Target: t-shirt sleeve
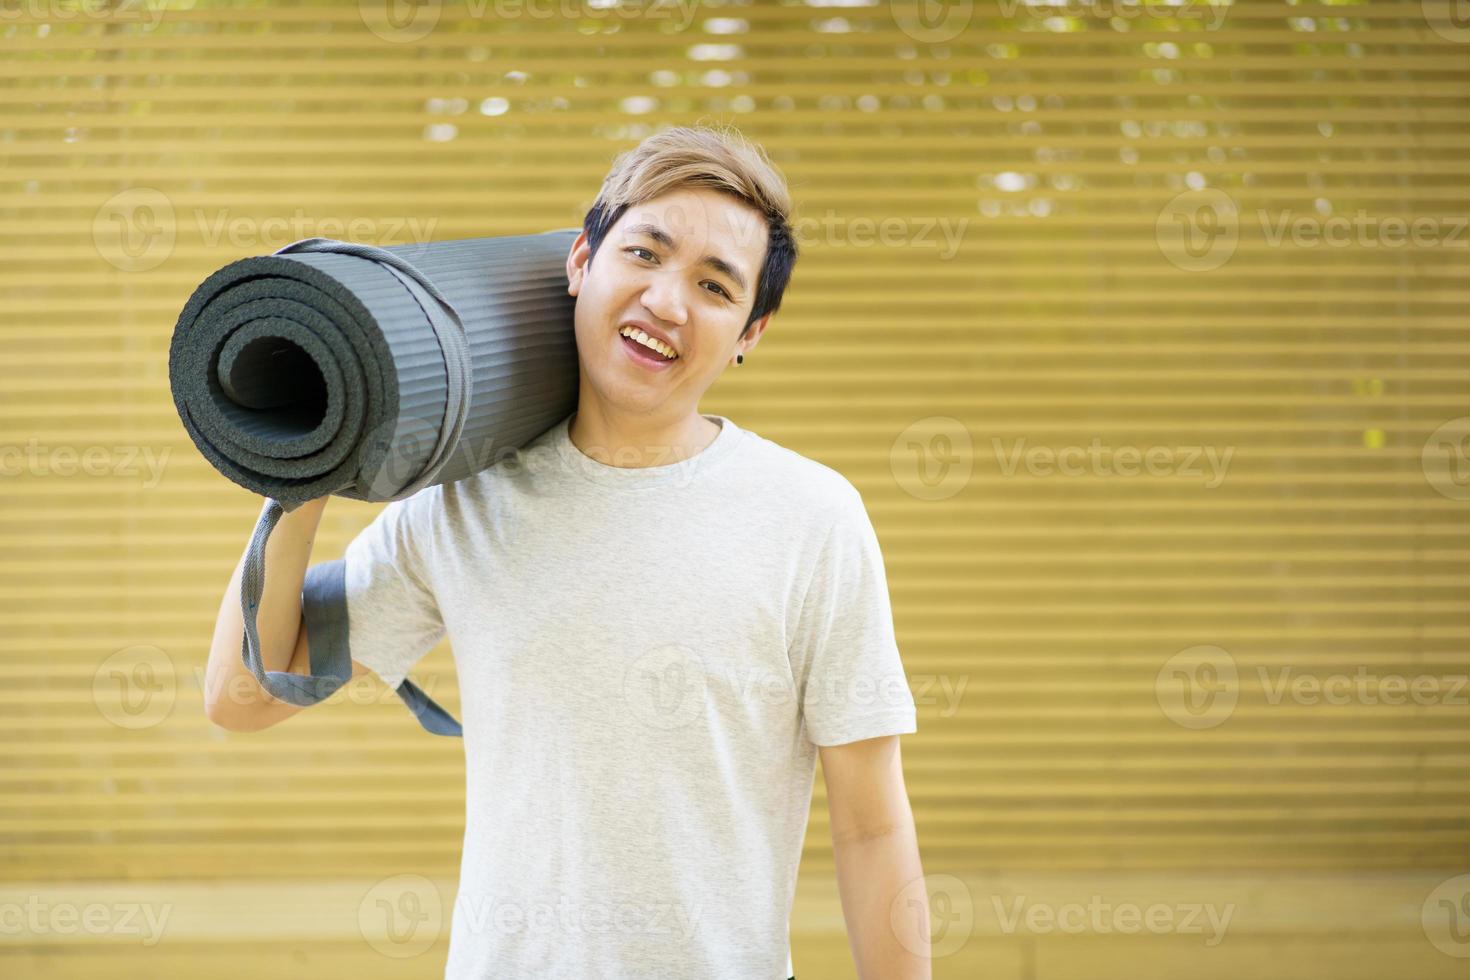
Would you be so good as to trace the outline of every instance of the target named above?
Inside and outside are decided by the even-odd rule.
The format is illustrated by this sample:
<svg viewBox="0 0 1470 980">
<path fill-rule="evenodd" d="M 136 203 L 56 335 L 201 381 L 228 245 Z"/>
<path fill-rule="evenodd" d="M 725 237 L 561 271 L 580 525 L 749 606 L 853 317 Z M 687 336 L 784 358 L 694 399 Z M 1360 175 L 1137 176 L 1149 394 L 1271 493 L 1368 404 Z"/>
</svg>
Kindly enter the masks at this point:
<svg viewBox="0 0 1470 980">
<path fill-rule="evenodd" d="M 875 532 L 858 491 L 848 483 L 835 518 L 818 553 L 801 608 L 791 652 L 793 668 L 798 679 L 802 715 L 808 739 L 817 746 L 836 745 L 886 735 L 916 732 L 916 708 L 897 648 L 883 558 Z"/>
<path fill-rule="evenodd" d="M 348 545 L 343 556 L 342 584 L 347 621 L 350 657 L 375 671 L 389 687 L 397 688 L 415 664 L 444 637 L 446 630 L 432 586 L 428 558 L 432 510 L 439 487 L 434 485 L 402 500 L 388 502 Z"/>
</svg>

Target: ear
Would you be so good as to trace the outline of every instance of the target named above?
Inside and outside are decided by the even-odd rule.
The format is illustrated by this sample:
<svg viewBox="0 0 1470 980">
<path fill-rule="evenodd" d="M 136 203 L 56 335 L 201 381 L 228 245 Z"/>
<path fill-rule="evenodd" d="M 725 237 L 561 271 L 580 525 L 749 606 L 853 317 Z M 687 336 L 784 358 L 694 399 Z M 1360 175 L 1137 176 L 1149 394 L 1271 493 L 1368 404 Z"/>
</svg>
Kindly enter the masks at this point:
<svg viewBox="0 0 1470 980">
<path fill-rule="evenodd" d="M 747 354 L 757 345 L 773 314 L 768 313 L 752 323 L 746 332 L 743 340 L 738 342 L 735 353 Z"/>
<path fill-rule="evenodd" d="M 590 260 L 591 252 L 585 229 L 583 229 L 571 245 L 566 262 L 566 272 L 569 280 L 568 293 L 572 296 L 577 296 L 586 273 L 586 267 Z"/>
</svg>

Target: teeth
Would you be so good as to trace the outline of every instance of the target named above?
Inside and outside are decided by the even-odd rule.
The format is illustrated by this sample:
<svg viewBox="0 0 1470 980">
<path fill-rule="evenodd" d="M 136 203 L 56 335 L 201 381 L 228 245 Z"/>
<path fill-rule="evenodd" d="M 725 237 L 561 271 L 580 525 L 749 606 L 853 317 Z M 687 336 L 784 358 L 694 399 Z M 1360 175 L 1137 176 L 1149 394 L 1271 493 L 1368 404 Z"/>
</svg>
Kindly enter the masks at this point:
<svg viewBox="0 0 1470 980">
<path fill-rule="evenodd" d="M 667 359 L 674 359 L 678 356 L 671 347 L 639 330 L 631 327 L 624 327 L 619 330 L 621 335 L 628 337 L 655 351 Z"/>
</svg>

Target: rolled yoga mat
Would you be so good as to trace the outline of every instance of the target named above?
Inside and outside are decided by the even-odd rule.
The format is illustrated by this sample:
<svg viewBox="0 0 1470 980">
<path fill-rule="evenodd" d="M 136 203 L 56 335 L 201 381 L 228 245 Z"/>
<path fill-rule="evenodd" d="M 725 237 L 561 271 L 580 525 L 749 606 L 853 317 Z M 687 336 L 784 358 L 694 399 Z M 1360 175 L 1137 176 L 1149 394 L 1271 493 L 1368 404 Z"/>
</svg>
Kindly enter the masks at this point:
<svg viewBox="0 0 1470 980">
<path fill-rule="evenodd" d="M 306 707 L 324 700 L 351 678 L 342 558 L 308 567 L 303 587 L 303 614 L 309 638 L 310 676 L 262 669 L 255 612 L 263 593 L 265 544 L 280 517 L 309 500 L 333 494 L 374 503 L 404 499 L 426 487 L 463 479 L 496 462 L 506 450 L 522 447 L 576 409 L 578 366 L 565 260 L 578 228 L 539 234 L 436 242 L 381 248 L 316 237 L 295 242 L 270 255 L 234 261 L 209 277 L 194 291 L 179 317 L 170 346 L 169 375 L 174 402 L 186 430 L 204 457 L 228 479 L 267 498 L 245 556 L 242 573 L 243 661 L 266 691 L 284 702 Z M 461 736 L 461 724 L 406 678 L 395 690 L 428 732 Z"/>
</svg>

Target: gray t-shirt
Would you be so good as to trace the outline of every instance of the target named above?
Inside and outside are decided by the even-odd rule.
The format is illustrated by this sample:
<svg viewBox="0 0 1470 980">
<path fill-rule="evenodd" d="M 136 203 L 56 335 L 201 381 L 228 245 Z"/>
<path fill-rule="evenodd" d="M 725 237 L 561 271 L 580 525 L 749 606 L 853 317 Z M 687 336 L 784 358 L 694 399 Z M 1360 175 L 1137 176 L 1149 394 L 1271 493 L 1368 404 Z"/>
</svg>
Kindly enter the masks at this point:
<svg viewBox="0 0 1470 980">
<path fill-rule="evenodd" d="M 388 504 L 348 546 L 344 558 L 351 655 L 393 686 L 448 633 L 457 669 L 466 761 L 466 829 L 446 974 L 450 980 L 497 977 L 775 980 L 790 976 L 789 917 L 813 788 L 817 747 L 916 731 L 916 711 L 896 646 L 882 555 L 860 494 L 843 475 L 713 414 L 722 429 L 714 441 L 689 459 L 641 469 L 612 467 L 587 456 L 568 439 L 569 416 L 525 447 L 471 477 Z"/>
</svg>

